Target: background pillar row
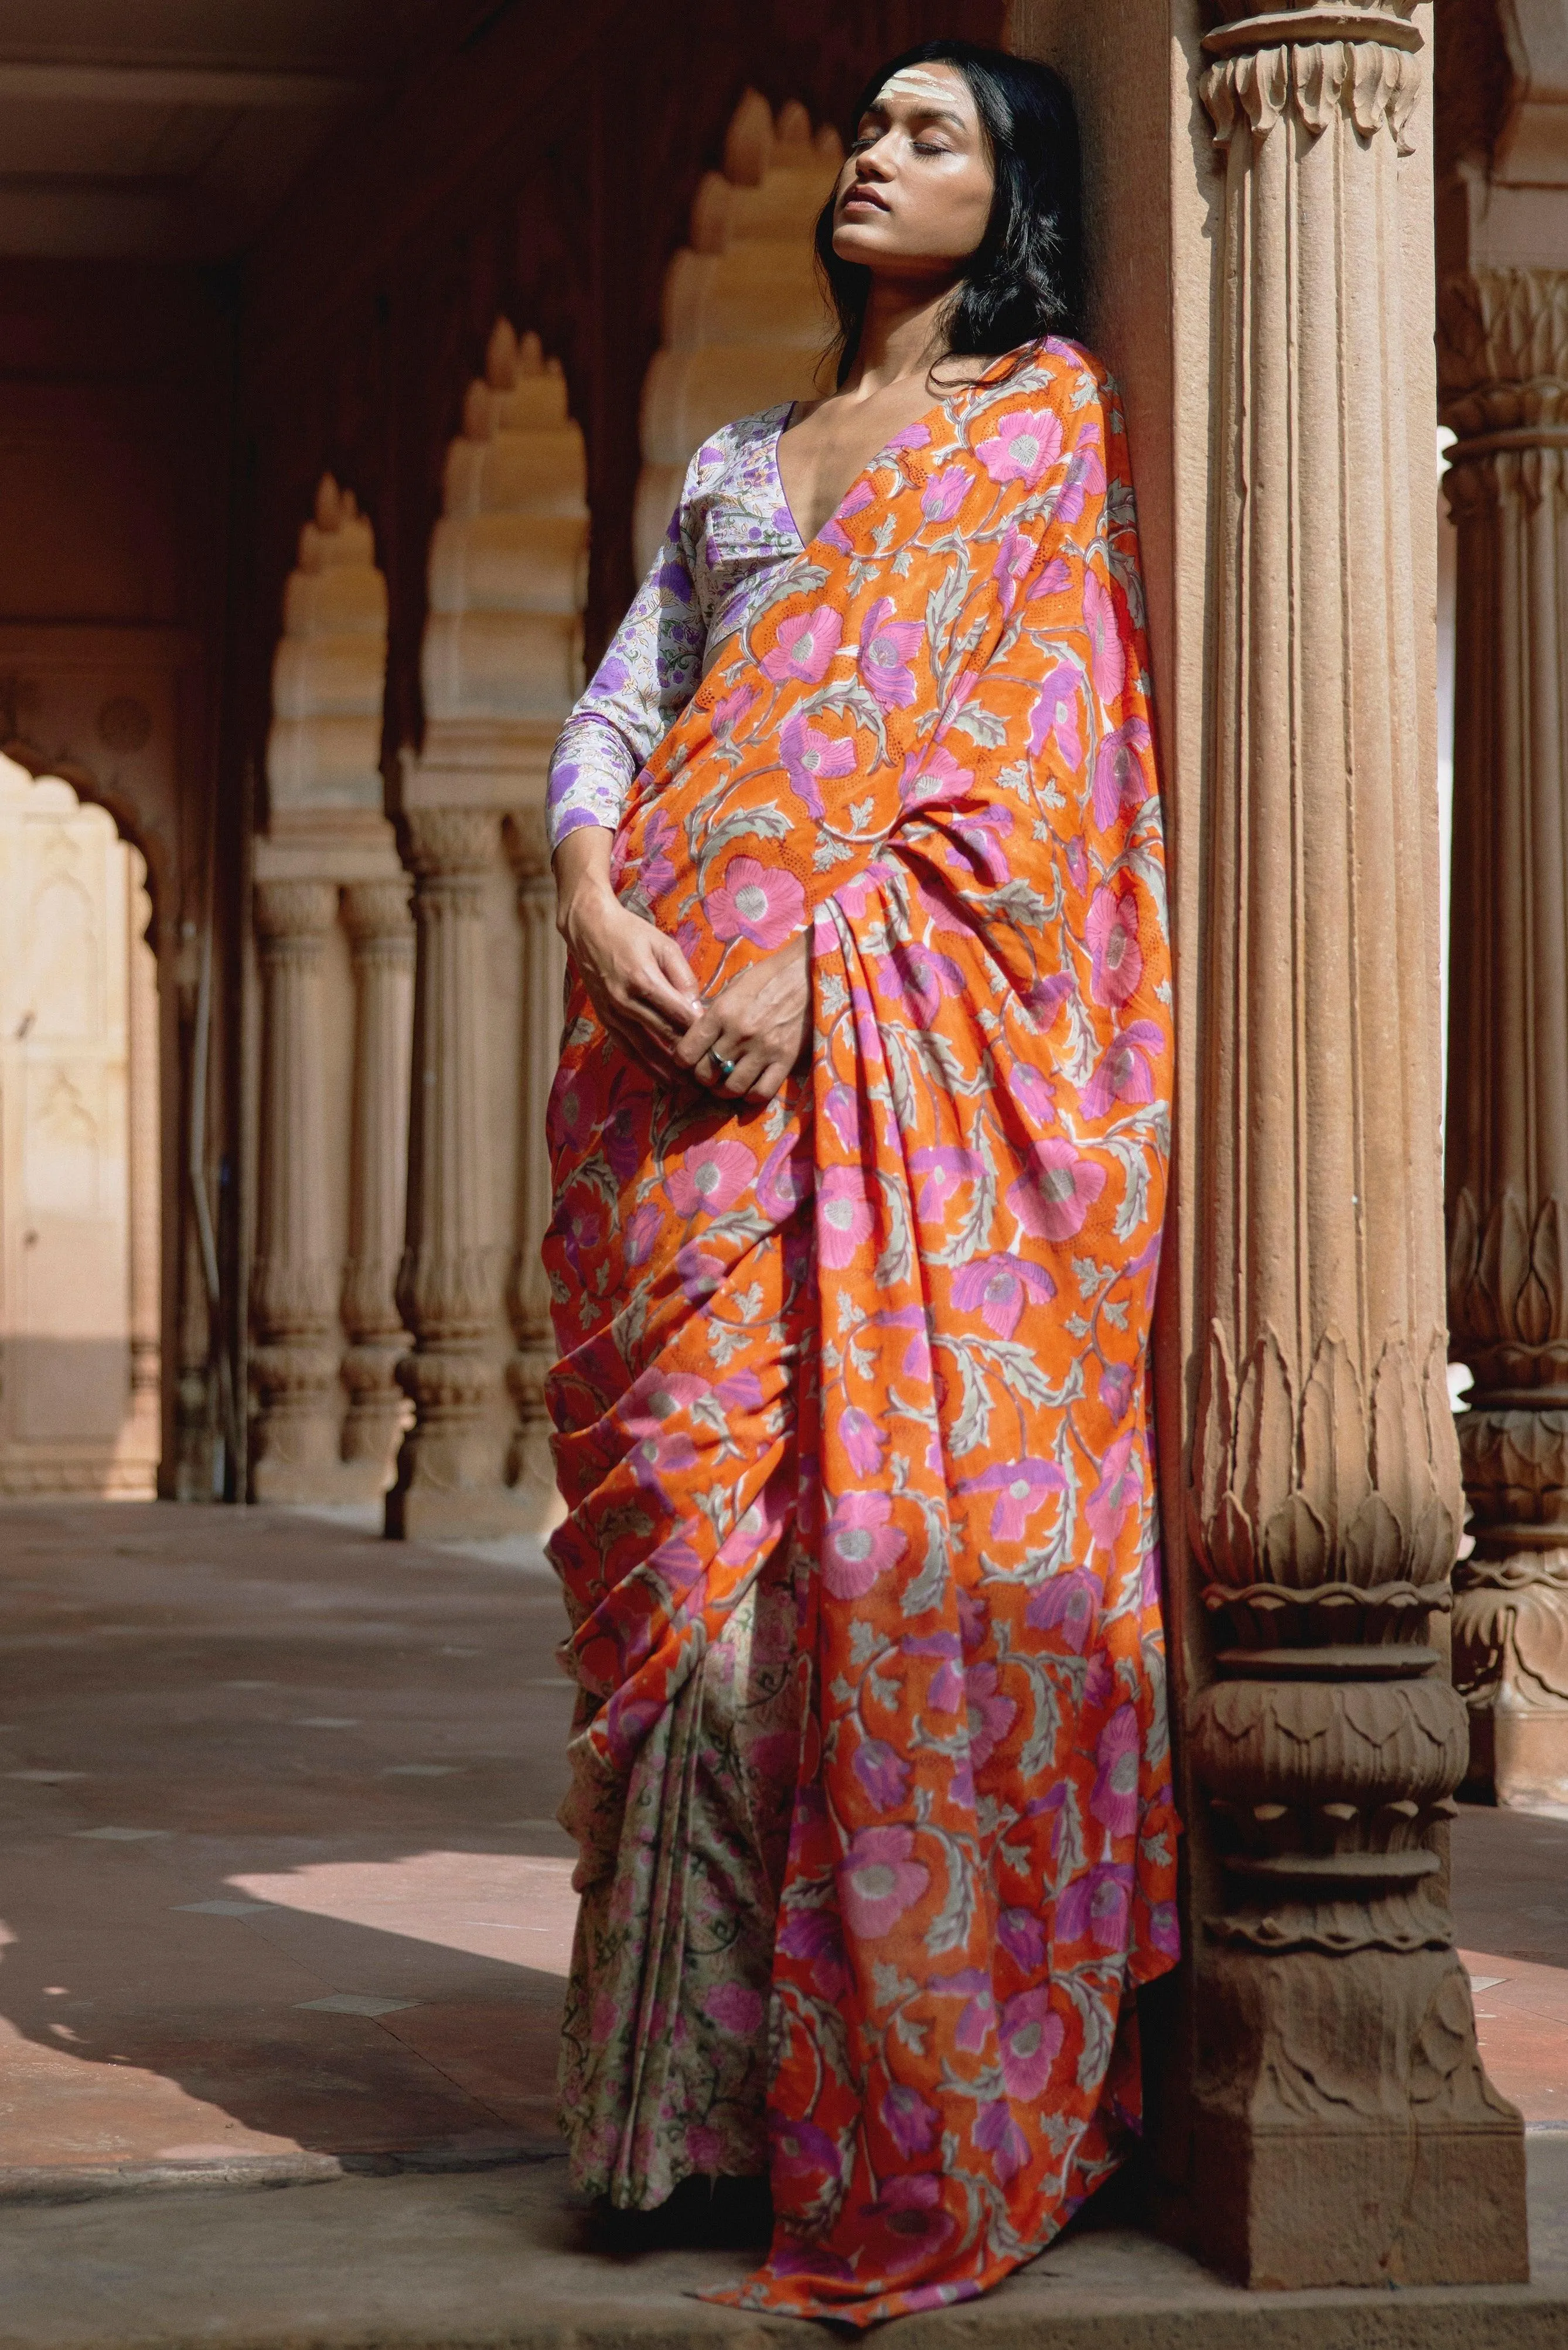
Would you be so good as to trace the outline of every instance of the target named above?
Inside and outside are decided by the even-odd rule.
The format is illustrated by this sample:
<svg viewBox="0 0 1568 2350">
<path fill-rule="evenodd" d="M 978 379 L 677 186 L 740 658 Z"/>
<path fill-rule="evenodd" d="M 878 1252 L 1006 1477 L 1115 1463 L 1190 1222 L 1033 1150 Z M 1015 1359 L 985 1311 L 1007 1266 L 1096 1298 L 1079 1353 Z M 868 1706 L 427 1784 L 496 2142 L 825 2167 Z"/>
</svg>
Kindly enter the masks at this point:
<svg viewBox="0 0 1568 2350">
<path fill-rule="evenodd" d="M 324 1078 L 321 1048 L 325 1021 L 324 969 L 327 939 L 337 917 L 337 889 L 321 881 L 270 880 L 256 884 L 254 905 L 264 995 L 256 1251 L 251 1298 L 255 1336 L 251 1366 L 258 1404 L 252 1439 L 252 1492 L 258 1502 L 316 1499 L 337 1461 L 339 1411 L 337 1277 L 327 1226 Z"/>
<path fill-rule="evenodd" d="M 348 1483 L 377 1497 L 387 1488 L 408 1406 L 395 1372 L 407 1343 L 395 1293 L 405 1224 L 414 937 L 407 880 L 353 884 L 343 892 L 342 917 L 351 942 L 355 1001 L 348 1257 L 342 1292 L 342 1317 L 349 1343 L 341 1367 L 349 1399 L 341 1438 Z"/>
<path fill-rule="evenodd" d="M 552 1193 L 546 1136 L 546 1109 L 558 1059 L 564 1001 L 565 950 L 556 927 L 556 893 L 543 811 L 536 808 L 513 814 L 506 824 L 507 845 L 518 882 L 518 908 L 522 934 L 523 1068 L 520 1097 L 518 1250 L 509 1302 L 515 1347 L 507 1378 L 517 1416 L 509 1475 L 538 1531 L 545 1530 L 559 1513 L 543 1384 L 555 1357 L 548 1286 L 540 1253 L 551 1213 Z"/>
<path fill-rule="evenodd" d="M 1216 338 L 1205 1002 L 1197 1208 L 1200 1386 L 1190 1461 L 1189 1537 L 1215 1645 L 1216 1678 L 1194 1700 L 1187 1729 L 1224 1871 L 1217 1911 L 1196 1918 L 1199 2035 L 1191 2095 L 1200 2252 L 1256 2285 L 1465 2282 L 1527 2275 L 1520 2119 L 1486 2082 L 1444 1892 L 1444 1825 L 1466 1759 L 1466 1714 L 1428 1637 L 1430 1614 L 1447 1607 L 1462 1502 L 1447 1382 L 1438 1170 L 1439 1104 L 1434 816 L 1416 632 L 1407 402 L 1431 406 L 1430 379 L 1407 382 L 1402 183 L 1421 86 L 1420 32 L 1400 2 L 1253 16 L 1232 1 L 1208 36 L 1202 92 L 1224 167 Z"/>
</svg>

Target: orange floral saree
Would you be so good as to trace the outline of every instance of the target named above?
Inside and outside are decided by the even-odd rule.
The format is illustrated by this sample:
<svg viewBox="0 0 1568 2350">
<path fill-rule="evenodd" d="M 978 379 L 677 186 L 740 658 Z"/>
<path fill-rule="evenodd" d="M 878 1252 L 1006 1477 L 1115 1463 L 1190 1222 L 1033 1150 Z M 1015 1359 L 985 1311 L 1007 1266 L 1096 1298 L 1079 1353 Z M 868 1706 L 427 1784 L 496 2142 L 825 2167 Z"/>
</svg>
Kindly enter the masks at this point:
<svg viewBox="0 0 1568 2350">
<path fill-rule="evenodd" d="M 1075 346 L 1052 341 L 1000 363 L 890 442 L 721 655 L 639 778 L 614 850 L 621 898 L 679 939 L 705 993 L 805 929 L 815 1014 L 809 1064 L 763 1108 L 659 1083 L 604 1033 L 575 984 L 550 1118 L 556 1207 L 546 1248 L 561 1357 L 548 1390 L 567 1519 L 551 1541 L 573 1624 L 567 1654 L 579 1690 L 566 1819 L 580 1841 L 583 1911 L 563 2077 L 577 2178 L 618 2200 L 659 2199 L 684 2168 L 756 2168 L 744 2116 L 765 2103 L 776 2233 L 767 2262 L 727 2300 L 858 2324 L 972 2296 L 1039 2251 L 1119 2158 L 1140 2112 L 1134 1991 L 1176 1958 L 1175 1872 L 1145 1364 L 1164 1196 L 1171 1037 L 1168 957 L 1133 509 L 1116 389 Z"/>
</svg>

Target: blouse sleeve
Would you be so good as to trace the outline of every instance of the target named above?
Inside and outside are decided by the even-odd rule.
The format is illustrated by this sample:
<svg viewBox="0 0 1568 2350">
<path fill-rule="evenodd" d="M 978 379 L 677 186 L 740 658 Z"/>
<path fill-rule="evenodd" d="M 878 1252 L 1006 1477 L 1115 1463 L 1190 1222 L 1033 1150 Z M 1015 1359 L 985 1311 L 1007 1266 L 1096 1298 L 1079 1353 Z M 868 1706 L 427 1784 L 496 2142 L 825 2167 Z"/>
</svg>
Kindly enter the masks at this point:
<svg viewBox="0 0 1568 2350">
<path fill-rule="evenodd" d="M 686 499 L 684 494 L 659 551 L 585 693 L 573 710 L 552 756 L 546 802 L 546 824 L 551 852 L 572 831 L 591 825 L 617 830 L 632 782 L 691 698 L 701 679 L 706 636 L 685 529 Z"/>
</svg>

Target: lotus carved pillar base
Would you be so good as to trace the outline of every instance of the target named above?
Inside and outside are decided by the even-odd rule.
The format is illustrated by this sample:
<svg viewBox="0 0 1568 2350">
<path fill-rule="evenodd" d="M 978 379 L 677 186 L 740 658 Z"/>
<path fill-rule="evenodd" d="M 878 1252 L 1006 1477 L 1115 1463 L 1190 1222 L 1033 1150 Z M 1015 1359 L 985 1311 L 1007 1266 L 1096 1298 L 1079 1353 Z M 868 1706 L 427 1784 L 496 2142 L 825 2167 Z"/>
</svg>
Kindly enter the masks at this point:
<svg viewBox="0 0 1568 2350">
<path fill-rule="evenodd" d="M 1466 1759 L 1466 1715 L 1427 1633 L 1447 1607 L 1462 1501 L 1447 1386 L 1438 1218 L 1438 1054 L 1430 673 L 1415 631 L 1429 505 L 1415 452 L 1430 448 L 1429 387 L 1406 378 L 1422 288 L 1406 256 L 1431 232 L 1430 185 L 1412 142 L 1422 63 L 1413 0 L 1260 11 L 1226 0 L 1201 88 L 1224 167 L 1213 484 L 1213 669 L 1205 926 L 1200 1097 L 1190 1111 L 1205 1139 L 1195 1212 L 1201 1378 L 1190 1460 L 1189 1536 L 1213 1638 L 1212 1679 L 1189 1703 L 1189 1752 L 1208 1814 L 1195 1823 L 1190 2226 L 1199 2253 L 1255 2286 L 1456 2283 L 1527 2276 L 1521 2122 L 1486 2081 L 1443 1891 L 1445 1827 Z"/>
</svg>

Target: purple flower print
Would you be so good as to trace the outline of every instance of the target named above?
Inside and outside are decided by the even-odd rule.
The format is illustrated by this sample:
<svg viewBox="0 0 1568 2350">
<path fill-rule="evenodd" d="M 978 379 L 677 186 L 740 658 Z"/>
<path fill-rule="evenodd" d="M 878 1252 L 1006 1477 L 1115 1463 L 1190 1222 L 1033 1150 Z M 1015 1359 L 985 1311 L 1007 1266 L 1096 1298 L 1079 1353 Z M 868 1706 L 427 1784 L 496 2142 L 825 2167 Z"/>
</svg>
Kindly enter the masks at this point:
<svg viewBox="0 0 1568 2350">
<path fill-rule="evenodd" d="M 1081 761 L 1082 752 L 1079 726 L 1080 681 L 1077 672 L 1065 663 L 1059 663 L 1046 673 L 1031 711 L 1029 749 L 1031 757 L 1038 757 L 1051 740 L 1054 737 L 1064 761 L 1075 768 Z"/>
<path fill-rule="evenodd" d="M 1085 571 L 1081 593 L 1085 625 L 1090 646 L 1090 674 L 1096 694 L 1107 709 L 1120 698 L 1127 679 L 1127 650 L 1122 639 L 1115 598 L 1109 587 L 1091 567 Z"/>
<path fill-rule="evenodd" d="M 643 853 L 639 877 L 643 892 L 651 899 L 663 895 L 674 885 L 675 868 L 669 852 L 677 838 L 675 827 L 668 816 L 655 809 L 650 815 L 645 830 Z"/>
<path fill-rule="evenodd" d="M 1057 1940 L 1066 1943 L 1090 1939 L 1103 1951 L 1126 1948 L 1134 1869 L 1127 1864 L 1099 1864 L 1075 1878 L 1059 1896 L 1055 1917 Z"/>
<path fill-rule="evenodd" d="M 819 534 L 820 537 L 843 553 L 854 553 L 853 542 L 841 525 L 873 502 L 876 494 L 870 483 L 863 480 L 854 486 Z"/>
<path fill-rule="evenodd" d="M 825 812 L 818 781 L 851 774 L 856 768 L 856 754 L 851 739 L 836 740 L 807 724 L 803 715 L 796 713 L 781 729 L 780 750 L 791 789 L 815 818 L 821 819 Z"/>
<path fill-rule="evenodd" d="M 1066 1481 L 1062 1471 L 1050 1461 L 1026 1458 L 1017 1462 L 996 1464 L 972 1478 L 960 1481 L 955 1489 L 959 1493 L 991 1492 L 996 1494 L 989 1528 L 991 1539 L 1012 1542 L 1026 1540 L 1028 1520 L 1045 1505 L 1051 1495 L 1065 1491 Z"/>
<path fill-rule="evenodd" d="M 1096 1776 L 1089 1800 L 1089 1811 L 1115 1836 L 1130 1836 L 1137 1831 L 1140 1741 L 1136 1711 L 1130 1701 L 1118 1707 L 1103 1728 L 1096 1751 Z"/>
<path fill-rule="evenodd" d="M 936 744 L 922 753 L 909 754 L 899 781 L 900 802 L 906 807 L 923 805 L 939 800 L 946 802 L 963 797 L 973 784 L 973 771 L 963 767 L 945 748 Z"/>
<path fill-rule="evenodd" d="M 1020 480 L 1032 486 L 1061 457 L 1064 435 L 1060 420 L 1052 411 L 1015 412 L 1000 419 L 997 434 L 979 443 L 974 452 L 993 483 L 999 485 Z"/>
<path fill-rule="evenodd" d="M 753 858 L 738 855 L 728 861 L 722 884 L 706 892 L 704 908 L 715 938 L 727 942 L 742 937 L 766 950 L 775 950 L 802 927 L 805 910 L 805 889 L 800 880 L 784 868 L 764 866 Z"/>
<path fill-rule="evenodd" d="M 1094 1119 L 1107 1116 L 1116 1101 L 1138 1104 L 1149 1102 L 1154 1097 L 1153 1070 L 1147 1052 L 1160 1049 L 1163 1040 L 1160 1029 L 1149 1021 L 1130 1022 L 1105 1052 L 1079 1097 L 1083 1116 Z"/>
<path fill-rule="evenodd" d="M 756 1197 L 762 1211 L 775 1222 L 782 1222 L 812 1191 L 814 1176 L 809 1143 L 798 1132 L 786 1135 L 767 1157 L 756 1180 Z"/>
<path fill-rule="evenodd" d="M 967 1700 L 960 1637 L 949 1631 L 908 1638 L 900 1643 L 900 1653 L 908 1657 L 938 1659 L 938 1669 L 932 1674 L 925 1694 L 924 1710 L 932 1713 L 950 1714 L 958 1712 Z"/>
<path fill-rule="evenodd" d="M 931 438 L 929 427 L 921 421 L 916 421 L 903 428 L 890 438 L 884 447 L 888 452 L 918 450 L 929 446 Z"/>
<path fill-rule="evenodd" d="M 1128 1513 L 1141 1502 L 1143 1490 L 1142 1463 L 1137 1450 L 1138 1432 L 1134 1427 L 1114 1440 L 1104 1457 L 1101 1478 L 1085 1503 L 1085 1515 L 1096 1545 L 1111 1551 L 1121 1535 Z"/>
<path fill-rule="evenodd" d="M 930 1377 L 932 1368 L 929 1349 L 929 1335 L 925 1309 L 919 1305 L 881 1312 L 871 1317 L 869 1327 L 906 1330 L 911 1334 L 900 1365 L 901 1375 L 908 1378 L 925 1379 Z"/>
<path fill-rule="evenodd" d="M 1010 862 L 999 844 L 1012 829 L 1012 816 L 1005 807 L 993 806 L 971 814 L 952 827 L 953 835 L 968 847 L 973 863 L 992 887 L 1003 887 L 1012 876 Z"/>
<path fill-rule="evenodd" d="M 885 1814 L 897 1810 L 905 1802 L 912 1765 L 898 1755 L 892 1746 L 879 1739 L 866 1739 L 856 1748 L 851 1767 L 870 1802 Z"/>
<path fill-rule="evenodd" d="M 998 1665 L 984 1661 L 970 1665 L 966 1669 L 967 1721 L 971 1770 L 982 1770 L 1010 1730 L 1017 1713 L 1017 1703 L 1000 1690 Z"/>
<path fill-rule="evenodd" d="M 763 657 L 761 665 L 765 674 L 776 683 L 793 680 L 817 685 L 826 675 L 842 638 L 843 618 L 836 609 L 821 605 L 810 612 L 787 617 L 780 622 L 774 649 Z"/>
<path fill-rule="evenodd" d="M 1080 834 L 1068 842 L 1064 853 L 1070 877 L 1075 889 L 1081 892 L 1086 891 L 1089 885 L 1089 868 L 1084 837 Z"/>
<path fill-rule="evenodd" d="M 933 1995 L 961 1998 L 965 2002 L 954 2030 L 954 2044 L 960 2052 L 970 2054 L 983 2054 L 996 2018 L 991 1977 L 983 1970 L 970 1968 L 933 1981 L 928 1986 Z"/>
<path fill-rule="evenodd" d="M 1018 1063 L 1010 1074 L 1013 1099 L 1032 1117 L 1043 1124 L 1054 1116 L 1054 1086 L 1043 1072 L 1030 1064 Z M 1056 1015 L 1054 1009 L 1044 1024 L 1048 1029 Z"/>
<path fill-rule="evenodd" d="M 1056 1295 L 1054 1282 L 1044 1269 L 1010 1253 L 978 1259 L 960 1268 L 952 1276 L 951 1293 L 954 1305 L 962 1312 L 980 1312 L 988 1327 L 998 1336 L 1012 1337 L 1022 1315 L 1026 1295 L 1037 1302 L 1045 1303 Z"/>
<path fill-rule="evenodd" d="M 623 1255 L 629 1265 L 641 1266 L 650 1255 L 664 1220 L 662 1212 L 655 1201 L 646 1201 L 632 1212 L 624 1229 L 622 1239 Z"/>
<path fill-rule="evenodd" d="M 929 1889 L 929 1869 L 914 1856 L 915 1833 L 909 1827 L 887 1826 L 859 1830 L 852 1838 L 848 1852 L 837 1869 L 841 1903 L 851 1933 L 862 1939 L 883 1939 Z"/>
<path fill-rule="evenodd" d="M 1096 756 L 1091 793 L 1092 807 L 1096 823 L 1101 830 L 1109 830 L 1124 806 L 1135 810 L 1142 806 L 1149 789 L 1140 756 L 1151 743 L 1148 726 L 1140 716 L 1125 721 L 1104 739 Z"/>
<path fill-rule="evenodd" d="M 656 1364 L 651 1372 L 638 1380 L 628 1393 L 622 1409 L 626 1426 L 634 1434 L 656 1432 L 660 1424 L 679 1412 L 689 1409 L 711 1391 L 708 1381 L 691 1375 L 661 1371 Z"/>
<path fill-rule="evenodd" d="M 1004 616 L 1011 614 L 1017 600 L 1020 588 L 1039 552 L 1037 543 L 1021 534 L 1015 525 L 1011 525 L 1005 534 L 998 549 L 992 575 L 999 582 L 1001 608 Z"/>
<path fill-rule="evenodd" d="M 765 2012 L 765 2004 L 761 1993 L 752 1987 L 735 1981 L 716 1985 L 704 2001 L 704 2012 L 727 2033 L 742 2038 L 754 2037 L 762 2027 Z"/>
<path fill-rule="evenodd" d="M 1017 1907 L 1002 1909 L 997 1919 L 997 1939 L 1002 1948 L 1021 1969 L 1033 1971 L 1044 1964 L 1047 1947 L 1044 1923 L 1034 1912 Z"/>
<path fill-rule="evenodd" d="M 1066 1240 L 1080 1232 L 1090 1208 L 1105 1190 L 1105 1169 L 1081 1156 L 1070 1142 L 1048 1139 L 1031 1144 L 1029 1169 L 1007 1189 L 1006 1202 L 1025 1231 L 1034 1237 L 1054 1241 Z"/>
<path fill-rule="evenodd" d="M 1151 1905 L 1148 1913 L 1148 1938 L 1153 1948 L 1173 1959 L 1180 1957 L 1181 1944 L 1178 1912 L 1175 1903 L 1166 1902 Z"/>
<path fill-rule="evenodd" d="M 1073 584 L 1073 567 L 1065 556 L 1058 555 L 1047 563 L 1030 592 L 1028 601 L 1032 604 L 1045 598 L 1065 592 Z"/>
<path fill-rule="evenodd" d="M 880 2120 L 905 2158 L 928 2154 L 935 2148 L 940 2129 L 940 2112 L 912 2087 L 894 2082 L 884 2092 L 879 2106 Z"/>
<path fill-rule="evenodd" d="M 1062 2019 L 1052 2012 L 1049 1992 L 1043 1987 L 1023 1991 L 1002 2002 L 999 2022 L 999 2037 L 1003 2083 L 1008 2097 L 1032 2103 L 1042 2096 L 1065 2034 Z"/>
<path fill-rule="evenodd" d="M 694 1243 L 688 1243 L 678 1252 L 675 1261 L 675 1269 L 684 1297 L 692 1305 L 701 1305 L 720 1287 L 724 1278 L 724 1268 L 721 1261 Z"/>
<path fill-rule="evenodd" d="M 822 1542 L 821 1572 L 825 1586 L 835 1597 L 847 1599 L 865 1596 L 881 1575 L 898 1564 L 908 1549 L 907 1537 L 890 1523 L 892 1502 L 888 1493 L 857 1492 L 838 1498 Z"/>
<path fill-rule="evenodd" d="M 551 1102 L 551 1115 L 572 1140 L 580 1143 L 586 1135 L 589 1108 L 574 1076 L 565 1083 L 557 1085 Z"/>
<path fill-rule="evenodd" d="M 1096 890 L 1085 920 L 1085 936 L 1091 953 L 1090 993 L 1095 1003 L 1120 1006 L 1135 993 L 1142 974 L 1143 959 L 1138 939 L 1138 910 L 1136 890 L 1130 886 L 1118 894 L 1108 887 Z"/>
<path fill-rule="evenodd" d="M 921 1147 L 909 1155 L 909 1163 L 911 1172 L 920 1179 L 916 1199 L 916 1214 L 923 1224 L 939 1225 L 944 1221 L 950 1202 L 965 1182 L 974 1180 L 984 1171 L 984 1162 L 980 1154 L 957 1145 Z"/>
<path fill-rule="evenodd" d="M 793 1908 L 786 1911 L 777 1937 L 777 1948 L 782 1954 L 805 1961 L 810 1966 L 812 1984 L 822 1998 L 836 2003 L 849 1986 L 850 1977 L 845 1955 L 839 1919 L 830 1909 L 819 1908 Z"/>
<path fill-rule="evenodd" d="M 1054 519 L 1065 525 L 1075 522 L 1080 518 L 1087 494 L 1104 491 L 1106 480 L 1099 426 L 1092 421 L 1085 426 L 1072 455 L 1054 509 Z"/>
<path fill-rule="evenodd" d="M 757 699 L 757 690 L 742 684 L 719 699 L 713 705 L 711 721 L 711 730 L 715 739 L 721 743 L 727 742 Z"/>
<path fill-rule="evenodd" d="M 974 477 L 970 468 L 961 461 L 954 461 L 938 470 L 930 477 L 921 498 L 921 513 L 928 521 L 944 523 L 951 520 L 962 504 Z"/>
<path fill-rule="evenodd" d="M 874 1478 L 879 1474 L 890 1440 L 865 1410 L 851 1404 L 839 1414 L 836 1424 L 837 1437 L 856 1474 L 864 1478 Z"/>
<path fill-rule="evenodd" d="M 818 1251 L 822 1262 L 836 1271 L 848 1267 L 873 1233 L 875 1219 L 863 1178 L 858 1170 L 831 1167 L 823 1176 L 817 1188 L 815 1218 Z"/>
<path fill-rule="evenodd" d="M 1030 2159 L 1029 2143 L 1004 2098 L 992 2101 L 981 2108 L 971 2132 L 976 2147 L 992 2155 L 993 2170 L 998 2182 L 1005 2188 Z"/>
<path fill-rule="evenodd" d="M 627 1458 L 639 1487 L 661 1496 L 665 1495 L 664 1478 L 682 1473 L 695 1465 L 698 1456 L 691 1438 L 680 1431 L 646 1435 L 628 1448 Z"/>
<path fill-rule="evenodd" d="M 836 1079 L 828 1089 L 823 1104 L 827 1118 L 840 1144 L 846 1151 L 855 1152 L 859 1149 L 861 1139 L 859 1098 L 854 1088 Z"/>
<path fill-rule="evenodd" d="M 1034 1591 L 1027 1606 L 1025 1621 L 1032 1629 L 1057 1632 L 1065 1647 L 1079 1656 L 1085 1651 L 1103 1597 L 1102 1580 L 1089 1568 L 1073 1568 L 1052 1576 Z"/>
<path fill-rule="evenodd" d="M 929 1027 L 936 1018 L 943 998 L 952 999 L 963 993 L 964 974 L 952 959 L 916 942 L 898 945 L 890 956 L 873 958 L 872 969 L 882 994 L 919 1024 Z"/>
<path fill-rule="evenodd" d="M 861 621 L 858 663 L 861 678 L 883 709 L 910 706 L 916 696 L 915 678 L 908 664 L 925 639 L 922 623 L 893 621 L 887 617 L 896 608 L 891 598 L 880 598 L 874 601 Z"/>
<path fill-rule="evenodd" d="M 581 1272 L 582 1259 L 598 1247 L 603 1236 L 603 1220 L 597 1210 L 586 1202 L 568 1204 L 558 1221 L 565 1251 L 575 1270 Z"/>
<path fill-rule="evenodd" d="M 1120 1421 L 1129 1409 L 1132 1398 L 1133 1370 L 1129 1364 L 1116 1363 L 1102 1367 L 1098 1381 L 1098 1395 L 1100 1402 L 1114 1421 Z"/>
<path fill-rule="evenodd" d="M 833 2138 L 817 2126 L 804 2120 L 786 2120 L 776 2113 L 770 2114 L 770 2164 L 775 2174 L 791 2179 L 838 2183 L 842 2180 L 841 2153 Z M 825 2257 L 814 2252 L 813 2268 Z"/>
<path fill-rule="evenodd" d="M 757 1163 L 755 1154 L 736 1141 L 715 1139 L 691 1146 L 665 1177 L 665 1187 L 676 1213 L 689 1217 L 701 1211 L 715 1216 L 725 1212 L 755 1177 Z"/>
</svg>

